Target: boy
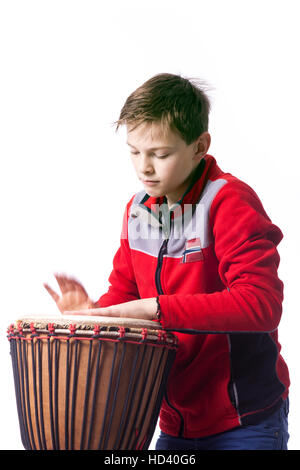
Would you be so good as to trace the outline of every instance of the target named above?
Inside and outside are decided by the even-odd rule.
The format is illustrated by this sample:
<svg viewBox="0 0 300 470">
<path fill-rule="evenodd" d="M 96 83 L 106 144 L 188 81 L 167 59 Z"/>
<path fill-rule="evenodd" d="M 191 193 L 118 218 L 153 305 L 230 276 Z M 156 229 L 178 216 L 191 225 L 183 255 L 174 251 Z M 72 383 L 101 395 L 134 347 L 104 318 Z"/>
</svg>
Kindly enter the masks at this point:
<svg viewBox="0 0 300 470">
<path fill-rule="evenodd" d="M 82 285 L 76 280 L 60 275 L 55 276 L 63 294 L 60 298 L 49 286 L 45 285 L 61 311 L 100 307 L 91 314 L 142 318 L 149 320 L 158 319 L 164 328 L 174 331 L 179 341 L 179 349 L 170 374 L 160 414 L 161 433 L 155 449 L 206 449 L 211 450 L 234 449 L 286 449 L 288 437 L 287 424 L 289 376 L 287 367 L 280 354 L 277 331 L 282 309 L 283 285 L 277 274 L 279 256 L 276 248 L 282 237 L 281 230 L 271 222 L 255 192 L 246 184 L 218 167 L 215 159 L 207 154 L 210 144 L 208 129 L 209 101 L 204 92 L 190 80 L 171 74 L 160 74 L 151 78 L 128 97 L 116 125 L 126 125 L 129 146 L 134 167 L 145 189 L 132 197 L 125 211 L 120 247 L 115 256 L 108 290 L 95 304 L 88 296 Z"/>
</svg>

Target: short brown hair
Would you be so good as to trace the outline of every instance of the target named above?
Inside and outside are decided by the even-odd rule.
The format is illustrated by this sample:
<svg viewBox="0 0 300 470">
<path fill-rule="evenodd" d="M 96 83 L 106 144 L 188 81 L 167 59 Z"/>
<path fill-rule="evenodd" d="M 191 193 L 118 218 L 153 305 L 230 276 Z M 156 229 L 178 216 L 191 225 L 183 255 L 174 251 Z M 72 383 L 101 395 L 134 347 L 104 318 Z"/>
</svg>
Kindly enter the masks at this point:
<svg viewBox="0 0 300 470">
<path fill-rule="evenodd" d="M 113 124 L 117 126 L 116 132 L 121 125 L 126 125 L 133 126 L 131 130 L 143 123 L 161 122 L 163 129 L 170 129 L 175 132 L 179 133 L 187 145 L 193 142 L 204 132 L 208 130 L 210 103 L 205 91 L 197 84 L 197 79 L 188 79 L 181 76 L 167 73 L 163 73 L 154 76 L 148 80 L 134 91 L 127 99 L 120 113 L 119 119 Z"/>
</svg>

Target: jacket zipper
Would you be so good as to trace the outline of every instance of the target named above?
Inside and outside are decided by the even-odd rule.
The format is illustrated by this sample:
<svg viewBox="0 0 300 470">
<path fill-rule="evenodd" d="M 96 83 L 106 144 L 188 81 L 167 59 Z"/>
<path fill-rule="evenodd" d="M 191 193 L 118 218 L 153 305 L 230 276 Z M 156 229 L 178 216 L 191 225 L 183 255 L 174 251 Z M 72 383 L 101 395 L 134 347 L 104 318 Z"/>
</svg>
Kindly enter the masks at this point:
<svg viewBox="0 0 300 470">
<path fill-rule="evenodd" d="M 167 251 L 168 239 L 165 239 L 162 244 L 158 255 L 158 261 L 156 270 L 155 275 L 155 280 L 157 291 L 159 295 L 163 295 L 164 293 L 161 284 L 161 273 L 163 262 L 163 258 Z M 165 396 L 166 402 L 170 408 L 171 408 L 176 412 L 179 417 L 180 421 L 180 426 L 178 438 L 183 436 L 184 426 L 184 420 L 182 415 L 178 409 L 177 409 L 172 405 L 170 403 L 169 399 L 167 395 L 167 391 L 165 391 Z"/>
<path fill-rule="evenodd" d="M 163 290 L 161 284 L 161 277 L 160 279 L 163 261 L 163 258 L 164 256 L 167 252 L 168 239 L 165 239 L 161 247 L 158 255 L 158 259 L 156 271 L 155 276 L 155 280 L 157 291 L 159 295 L 163 295 Z"/>
</svg>

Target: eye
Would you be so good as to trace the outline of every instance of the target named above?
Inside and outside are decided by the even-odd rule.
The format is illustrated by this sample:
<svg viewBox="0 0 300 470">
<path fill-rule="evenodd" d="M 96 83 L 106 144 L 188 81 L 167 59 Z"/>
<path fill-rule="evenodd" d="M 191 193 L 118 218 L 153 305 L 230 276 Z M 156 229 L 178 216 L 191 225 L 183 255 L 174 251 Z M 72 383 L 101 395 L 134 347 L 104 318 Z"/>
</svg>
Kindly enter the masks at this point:
<svg viewBox="0 0 300 470">
<path fill-rule="evenodd" d="M 157 155 L 155 156 L 159 159 L 164 159 L 168 157 L 169 155 L 170 154 L 167 154 L 163 155 Z"/>
<path fill-rule="evenodd" d="M 137 155 L 140 153 L 138 152 L 131 151 L 131 153 L 130 151 L 131 155 Z"/>
</svg>

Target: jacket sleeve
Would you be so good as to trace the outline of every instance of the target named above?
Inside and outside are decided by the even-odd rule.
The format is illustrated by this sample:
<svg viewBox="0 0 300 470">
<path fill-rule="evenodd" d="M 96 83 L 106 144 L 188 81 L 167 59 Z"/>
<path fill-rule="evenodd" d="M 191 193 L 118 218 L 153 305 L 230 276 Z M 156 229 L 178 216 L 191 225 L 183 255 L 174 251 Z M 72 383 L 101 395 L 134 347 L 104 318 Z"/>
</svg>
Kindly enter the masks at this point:
<svg viewBox="0 0 300 470">
<path fill-rule="evenodd" d="M 122 303 L 133 300 L 136 300 L 140 298 L 132 265 L 130 249 L 128 241 L 128 214 L 133 197 L 130 202 L 127 204 L 123 219 L 121 239 L 120 242 L 120 246 L 115 255 L 113 261 L 113 269 L 109 277 L 109 287 L 107 292 L 101 296 L 95 304 L 95 307 L 105 307 Z"/>
<path fill-rule="evenodd" d="M 238 180 L 233 182 L 228 182 L 217 194 L 210 208 L 210 223 L 214 241 L 215 253 L 219 262 L 219 274 L 225 290 L 208 294 L 174 295 L 160 295 L 161 317 L 163 326 L 168 329 L 181 330 L 193 330 L 207 332 L 270 332 L 276 329 L 280 321 L 282 311 L 283 291 L 283 284 L 279 278 L 277 272 L 280 259 L 276 248 L 283 236 L 279 228 L 274 225 L 266 214 L 256 193 L 246 184 Z"/>
</svg>

